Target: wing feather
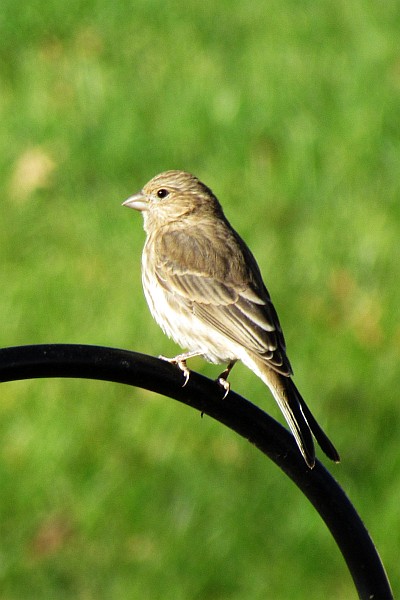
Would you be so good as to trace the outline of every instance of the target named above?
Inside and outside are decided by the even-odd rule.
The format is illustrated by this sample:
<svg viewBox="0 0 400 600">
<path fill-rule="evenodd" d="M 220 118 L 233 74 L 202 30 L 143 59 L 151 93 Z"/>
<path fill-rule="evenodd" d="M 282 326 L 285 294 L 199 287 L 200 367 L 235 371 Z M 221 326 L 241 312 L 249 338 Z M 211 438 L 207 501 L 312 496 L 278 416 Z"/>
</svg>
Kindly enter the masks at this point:
<svg viewBox="0 0 400 600">
<path fill-rule="evenodd" d="M 292 371 L 285 349 L 285 343 L 279 321 L 268 292 L 263 283 L 256 261 L 248 248 L 235 232 L 231 230 L 232 235 L 227 237 L 225 228 L 222 236 L 215 235 L 212 240 L 199 227 L 189 232 L 181 230 L 170 230 L 159 238 L 155 254 L 157 258 L 156 262 L 155 273 L 159 283 L 167 291 L 179 297 L 197 317 L 230 340 L 241 345 L 264 361 L 273 369 L 285 375 L 290 375 Z"/>
</svg>

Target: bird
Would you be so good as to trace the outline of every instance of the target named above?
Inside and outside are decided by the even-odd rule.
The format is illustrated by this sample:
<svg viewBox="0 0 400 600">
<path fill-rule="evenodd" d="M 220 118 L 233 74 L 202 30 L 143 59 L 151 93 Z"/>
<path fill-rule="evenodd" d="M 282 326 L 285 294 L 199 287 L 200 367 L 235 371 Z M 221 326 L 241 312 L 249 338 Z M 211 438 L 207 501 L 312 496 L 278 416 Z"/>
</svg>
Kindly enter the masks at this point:
<svg viewBox="0 0 400 600">
<path fill-rule="evenodd" d="M 260 269 L 250 249 L 228 221 L 215 194 L 193 174 L 179 170 L 168 170 L 153 177 L 141 190 L 124 201 L 122 205 L 142 212 L 146 238 L 142 255 L 142 283 L 145 297 L 152 316 L 167 336 L 173 339 L 185 351 L 172 358 L 160 357 L 178 366 L 183 373 L 185 386 L 191 374 L 185 361 L 195 356 L 201 356 L 210 363 L 227 365 L 217 379 L 226 396 L 231 388 L 227 378 L 235 363 L 239 360 L 259 377 L 269 389 L 283 414 L 307 465 L 311 470 L 315 464 L 314 437 L 325 454 L 333 461 L 340 462 L 339 454 L 312 414 L 292 379 L 293 371 L 286 352 L 286 344 L 278 316 L 262 278 Z"/>
</svg>

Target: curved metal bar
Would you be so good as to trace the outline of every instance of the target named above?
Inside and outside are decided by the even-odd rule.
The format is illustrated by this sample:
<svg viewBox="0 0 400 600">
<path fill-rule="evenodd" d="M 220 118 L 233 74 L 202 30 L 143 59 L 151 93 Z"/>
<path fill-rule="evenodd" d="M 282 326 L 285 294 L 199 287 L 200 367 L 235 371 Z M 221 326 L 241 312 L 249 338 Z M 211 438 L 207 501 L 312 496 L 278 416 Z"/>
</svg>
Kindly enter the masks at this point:
<svg viewBox="0 0 400 600">
<path fill-rule="evenodd" d="M 0 349 L 0 382 L 36 378 L 61 377 L 105 380 L 144 388 L 170 397 L 193 407 L 219 421 L 250 441 L 278 465 L 295 483 L 315 507 L 330 530 L 343 555 L 354 581 L 360 600 L 392 600 L 393 596 L 385 571 L 375 547 L 362 521 L 342 489 L 318 460 L 313 471 L 306 466 L 290 433 L 260 409 L 232 391 L 227 398 L 223 400 L 220 387 L 210 380 L 192 371 L 187 387 L 182 387 L 183 375 L 176 367 L 164 361 L 146 355 L 119 349 L 84 345 L 50 344 L 6 348 Z"/>
</svg>

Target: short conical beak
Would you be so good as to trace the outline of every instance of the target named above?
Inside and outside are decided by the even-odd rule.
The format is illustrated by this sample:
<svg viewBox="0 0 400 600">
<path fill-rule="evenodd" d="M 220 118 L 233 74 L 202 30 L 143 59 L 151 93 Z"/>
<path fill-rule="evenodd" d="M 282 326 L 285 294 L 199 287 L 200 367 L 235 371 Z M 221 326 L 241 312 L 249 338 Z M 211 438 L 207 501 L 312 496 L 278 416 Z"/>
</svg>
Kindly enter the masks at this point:
<svg viewBox="0 0 400 600">
<path fill-rule="evenodd" d="M 142 211 L 147 210 L 148 206 L 148 202 L 146 196 L 142 193 L 144 192 L 140 192 L 131 196 L 126 200 L 122 203 L 122 206 L 126 206 L 133 209 L 140 211 Z"/>
</svg>

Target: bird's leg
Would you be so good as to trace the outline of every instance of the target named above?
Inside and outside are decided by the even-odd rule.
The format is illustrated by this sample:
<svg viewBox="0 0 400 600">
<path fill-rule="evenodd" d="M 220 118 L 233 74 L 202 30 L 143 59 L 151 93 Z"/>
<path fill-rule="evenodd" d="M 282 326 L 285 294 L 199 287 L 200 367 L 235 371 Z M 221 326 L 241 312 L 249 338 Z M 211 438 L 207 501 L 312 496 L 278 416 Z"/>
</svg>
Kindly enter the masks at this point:
<svg viewBox="0 0 400 600">
<path fill-rule="evenodd" d="M 228 364 L 225 370 L 218 376 L 217 381 L 218 383 L 225 391 L 223 398 L 223 399 L 226 397 L 230 390 L 230 384 L 227 380 L 228 377 L 233 367 L 237 361 L 236 358 L 235 360 L 231 360 Z"/>
<path fill-rule="evenodd" d="M 186 386 L 189 380 L 190 375 L 190 371 L 186 364 L 186 360 L 195 356 L 199 356 L 199 352 L 188 352 L 176 356 L 172 358 L 170 358 L 160 355 L 159 358 L 165 361 L 178 366 L 183 373 L 185 380 L 182 387 Z"/>
</svg>

